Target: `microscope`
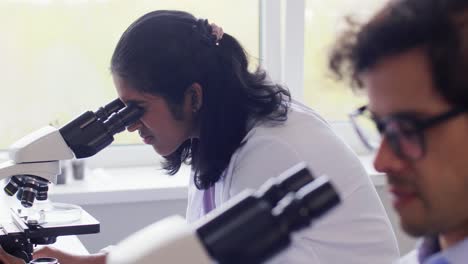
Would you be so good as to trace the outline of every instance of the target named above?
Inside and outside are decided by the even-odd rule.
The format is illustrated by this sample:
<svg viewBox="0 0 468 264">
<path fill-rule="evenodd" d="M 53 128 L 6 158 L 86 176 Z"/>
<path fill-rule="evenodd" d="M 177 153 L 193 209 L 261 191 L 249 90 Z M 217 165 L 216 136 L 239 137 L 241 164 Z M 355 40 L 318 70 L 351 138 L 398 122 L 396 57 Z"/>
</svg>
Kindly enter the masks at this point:
<svg viewBox="0 0 468 264">
<path fill-rule="evenodd" d="M 203 219 L 191 227 L 181 217 L 171 216 L 153 224 L 139 231 L 121 242 L 111 250 L 106 260 L 106 264 L 129 264 L 178 263 L 206 264 L 215 263 L 227 264 L 248 263 L 262 263 L 288 247 L 291 242 L 291 235 L 308 226 L 340 203 L 340 199 L 334 188 L 325 175 L 315 179 L 304 163 L 300 163 L 279 176 L 271 179 L 262 185 L 257 191 L 245 190 L 231 199 L 222 207 L 211 212 Z"/>
<path fill-rule="evenodd" d="M 150 263 L 184 263 L 188 262 L 196 264 L 217 263 L 260 263 L 274 256 L 286 248 L 290 243 L 292 234 L 304 228 L 339 204 L 340 198 L 326 176 L 315 179 L 305 163 L 300 163 L 278 176 L 274 175 L 257 190 L 246 190 L 234 197 L 221 208 L 213 211 L 204 219 L 194 225 L 188 225 L 182 218 L 175 216 L 169 217 L 153 224 L 128 237 L 111 250 L 107 258 L 107 264 Z M 47 200 L 48 185 L 60 172 L 60 161 L 75 158 L 79 159 L 89 157 L 111 144 L 114 135 L 138 120 L 143 114 L 143 110 L 135 105 L 125 105 L 118 98 L 95 112 L 88 111 L 61 128 L 45 127 L 19 140 L 12 145 L 9 152 L 10 160 L 0 165 L 0 179 L 10 178 L 4 190 L 10 196 L 16 195 L 24 208 L 31 208 L 35 201 Z M 58 236 L 99 233 L 99 223 L 90 215 L 83 211 L 79 221 L 56 225 L 40 219 L 32 219 L 12 209 L 10 223 L 0 223 L 0 246 L 7 252 L 28 262 L 33 263 L 32 256 L 34 245 L 53 244 Z"/>
<path fill-rule="evenodd" d="M 24 208 L 31 208 L 36 200 L 41 201 L 47 200 L 48 194 L 48 184 L 54 181 L 61 172 L 60 161 L 75 158 L 79 159 L 92 156 L 113 142 L 115 134 L 124 131 L 126 127 L 137 121 L 143 114 L 143 110 L 135 105 L 126 105 L 117 98 L 103 107 L 100 107 L 96 112 L 87 111 L 59 129 L 49 126 L 40 129 L 22 138 L 13 144 L 9 150 L 9 160 L 0 165 L 0 179 L 10 179 L 4 188 L 5 193 L 11 196 L 16 195 Z M 56 225 L 36 219 L 32 219 L 23 213 L 22 209 L 11 210 L 11 222 L 5 223 L 0 223 L 0 246 L 9 253 L 23 259 L 27 262 L 32 259 L 33 245 L 54 243 L 57 236 L 99 233 L 99 222 L 83 210 L 80 214 L 79 220 L 66 225 L 62 224 Z"/>
</svg>

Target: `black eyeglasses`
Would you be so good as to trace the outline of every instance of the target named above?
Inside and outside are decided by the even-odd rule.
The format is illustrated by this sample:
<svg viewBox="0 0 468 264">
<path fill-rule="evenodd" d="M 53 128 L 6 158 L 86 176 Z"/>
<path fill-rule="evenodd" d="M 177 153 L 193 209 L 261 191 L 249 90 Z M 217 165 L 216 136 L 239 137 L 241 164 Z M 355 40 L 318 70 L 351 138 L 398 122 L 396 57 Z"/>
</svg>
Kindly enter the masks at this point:
<svg viewBox="0 0 468 264">
<path fill-rule="evenodd" d="M 456 107 L 448 111 L 436 116 L 428 118 L 421 118 L 412 113 L 398 113 L 379 119 L 374 116 L 368 109 L 367 106 L 363 106 L 349 114 L 351 122 L 359 137 L 365 146 L 371 150 L 375 150 L 380 146 L 382 135 L 385 137 L 395 154 L 399 157 L 408 160 L 417 160 L 421 158 L 425 155 L 426 149 L 424 131 L 428 129 L 444 122 L 463 113 L 467 112 L 467 109 Z"/>
</svg>

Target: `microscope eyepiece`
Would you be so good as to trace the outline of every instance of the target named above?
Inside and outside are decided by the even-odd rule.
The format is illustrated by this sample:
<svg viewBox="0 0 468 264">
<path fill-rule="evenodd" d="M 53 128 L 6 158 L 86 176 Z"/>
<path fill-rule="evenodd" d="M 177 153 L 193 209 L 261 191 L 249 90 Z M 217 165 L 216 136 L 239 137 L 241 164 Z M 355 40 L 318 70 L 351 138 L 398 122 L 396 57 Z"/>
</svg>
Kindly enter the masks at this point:
<svg viewBox="0 0 468 264">
<path fill-rule="evenodd" d="M 303 228 L 338 204 L 340 200 L 338 195 L 326 176 L 322 176 L 314 180 L 311 173 L 304 164 L 300 164 L 282 174 L 275 180 L 268 182 L 252 195 L 247 191 L 232 199 L 232 204 L 228 204 L 223 211 L 215 212 L 206 219 L 197 224 L 196 233 L 212 257 L 222 263 L 242 263 L 248 260 L 252 263 L 260 263 L 264 260 L 289 244 L 291 233 Z"/>
<path fill-rule="evenodd" d="M 311 221 L 319 217 L 340 203 L 340 198 L 330 182 L 327 176 L 322 176 L 303 187 L 295 193 L 290 193 L 278 203 L 278 205 L 273 209 L 272 214 L 276 216 L 282 224 L 283 227 L 287 227 L 292 232 L 300 229 L 309 225 Z"/>
<path fill-rule="evenodd" d="M 100 107 L 95 113 L 96 116 L 100 119 L 105 120 L 112 114 L 125 107 L 125 104 L 118 98 L 108 104 L 103 107 Z"/>
<path fill-rule="evenodd" d="M 284 197 L 289 193 L 298 191 L 301 188 L 314 180 L 312 173 L 307 167 L 305 163 L 301 162 L 287 170 L 283 173 L 277 177 L 269 179 L 267 182 L 262 185 L 256 193 L 256 196 L 266 201 L 273 207 Z"/>
<path fill-rule="evenodd" d="M 128 126 L 134 123 L 142 116 L 144 112 L 142 108 L 132 104 L 130 104 L 125 107 L 117 112 L 112 114 L 104 123 L 104 124 L 112 135 L 123 131 Z"/>
<path fill-rule="evenodd" d="M 92 156 L 112 143 L 114 139 L 114 135 L 125 130 L 125 128 L 138 120 L 142 116 L 144 112 L 142 108 L 132 104 L 125 106 L 118 98 L 98 111 L 100 118 L 97 113 L 90 111 L 86 112 L 74 120 L 70 122 L 63 127 L 59 129 L 61 135 L 74 154 L 77 159 L 84 158 Z"/>
</svg>

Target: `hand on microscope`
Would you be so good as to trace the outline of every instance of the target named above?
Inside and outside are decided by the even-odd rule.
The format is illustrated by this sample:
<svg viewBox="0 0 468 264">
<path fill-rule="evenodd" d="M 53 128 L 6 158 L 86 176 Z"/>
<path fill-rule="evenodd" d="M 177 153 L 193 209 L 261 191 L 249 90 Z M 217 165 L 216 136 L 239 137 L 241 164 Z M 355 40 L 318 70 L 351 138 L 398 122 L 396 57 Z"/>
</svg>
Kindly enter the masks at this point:
<svg viewBox="0 0 468 264">
<path fill-rule="evenodd" d="M 65 252 L 52 247 L 44 246 L 34 252 L 33 259 L 42 258 L 53 258 L 57 259 L 59 263 L 70 264 L 105 264 L 106 254 L 102 253 L 99 253 L 87 255 L 76 255 Z M 7 253 L 2 249 L 0 247 L 0 264 L 25 264 L 25 261 L 23 259 L 15 257 Z"/>
<path fill-rule="evenodd" d="M 34 259 L 41 258 L 53 258 L 57 259 L 59 263 L 68 264 L 104 264 L 106 259 L 106 253 L 100 253 L 85 255 L 80 255 L 72 254 L 55 248 L 53 247 L 45 246 L 35 251 L 33 255 Z"/>
<path fill-rule="evenodd" d="M 0 264 L 23 264 L 25 263 L 23 259 L 19 258 L 17 258 L 11 255 L 6 252 L 0 247 Z"/>
</svg>

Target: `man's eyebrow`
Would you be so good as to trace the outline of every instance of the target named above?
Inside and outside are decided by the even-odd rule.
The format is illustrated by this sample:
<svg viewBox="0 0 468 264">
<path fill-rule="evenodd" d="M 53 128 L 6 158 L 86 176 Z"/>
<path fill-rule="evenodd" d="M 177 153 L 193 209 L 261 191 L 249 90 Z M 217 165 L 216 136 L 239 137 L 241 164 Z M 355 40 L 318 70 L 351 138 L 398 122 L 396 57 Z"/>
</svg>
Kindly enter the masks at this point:
<svg viewBox="0 0 468 264">
<path fill-rule="evenodd" d="M 369 109 L 369 112 L 372 118 L 378 120 L 383 118 L 392 117 L 404 117 L 408 116 L 418 118 L 426 118 L 431 116 L 426 113 L 420 112 L 421 111 L 412 110 L 408 110 L 398 111 L 385 115 L 382 116 L 374 112 Z"/>
</svg>

